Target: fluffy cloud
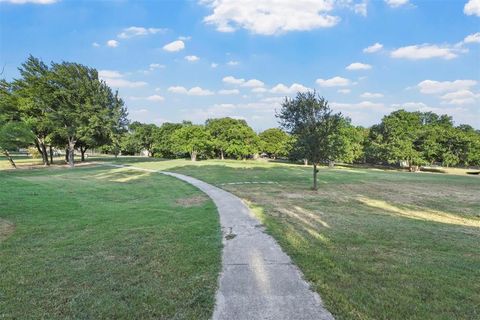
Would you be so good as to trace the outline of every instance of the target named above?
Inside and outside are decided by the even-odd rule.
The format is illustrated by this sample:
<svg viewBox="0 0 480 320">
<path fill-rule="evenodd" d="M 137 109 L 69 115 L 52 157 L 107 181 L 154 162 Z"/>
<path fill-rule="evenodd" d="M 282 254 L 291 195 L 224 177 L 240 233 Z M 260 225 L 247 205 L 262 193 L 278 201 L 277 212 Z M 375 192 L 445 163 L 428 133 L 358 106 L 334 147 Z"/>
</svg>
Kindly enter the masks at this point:
<svg viewBox="0 0 480 320">
<path fill-rule="evenodd" d="M 165 100 L 163 99 L 165 98 L 159 95 L 152 95 L 145 98 L 147 99 L 145 100 L 158 102 Z"/>
<path fill-rule="evenodd" d="M 217 68 L 218 66 L 218 64 L 216 63 L 211 63 L 210 67 L 211 65 L 211 68 Z"/>
<path fill-rule="evenodd" d="M 337 76 L 329 79 L 317 79 L 316 82 L 319 86 L 324 87 L 337 87 L 348 86 L 351 84 L 350 80 L 342 77 Z"/>
<path fill-rule="evenodd" d="M 256 79 L 250 79 L 242 84 L 243 87 L 247 87 L 251 88 L 262 87 L 264 86 L 264 82 L 261 81 Z"/>
<path fill-rule="evenodd" d="M 293 94 L 299 92 L 303 92 L 310 91 L 311 89 L 302 85 L 303 84 L 294 83 L 289 87 L 281 83 L 279 83 L 270 90 L 271 93 L 284 94 Z"/>
<path fill-rule="evenodd" d="M 464 43 L 480 43 L 480 32 L 476 32 L 478 33 L 471 34 L 464 38 Z"/>
<path fill-rule="evenodd" d="M 200 58 L 194 55 L 188 55 L 184 57 L 184 59 L 190 62 L 195 62 L 199 60 Z"/>
<path fill-rule="evenodd" d="M 349 89 L 340 89 L 336 91 L 339 93 L 344 94 L 348 94 L 352 91 Z"/>
<path fill-rule="evenodd" d="M 156 69 L 163 68 L 165 68 L 165 65 L 160 64 L 156 63 L 153 63 L 149 65 L 149 70 L 152 71 Z"/>
<path fill-rule="evenodd" d="M 348 111 L 355 110 L 365 111 L 366 110 L 377 111 L 381 111 L 385 112 L 391 110 L 382 103 L 376 103 L 368 101 L 361 101 L 363 102 L 353 103 L 344 103 L 332 102 L 332 106 L 336 109 Z"/>
<path fill-rule="evenodd" d="M 237 61 L 235 61 L 231 60 L 233 61 L 229 61 L 228 60 L 227 65 L 231 66 L 235 66 L 239 64 L 239 62 Z"/>
<path fill-rule="evenodd" d="M 124 78 L 124 75 L 117 71 L 111 70 L 100 70 L 99 73 L 99 77 L 103 80 L 110 86 L 116 88 L 135 88 L 142 87 L 147 85 L 147 83 L 142 81 L 130 81 Z"/>
<path fill-rule="evenodd" d="M 383 47 L 383 45 L 377 42 L 377 43 L 374 44 L 368 47 L 363 49 L 363 52 L 366 53 L 374 53 L 380 51 Z"/>
<path fill-rule="evenodd" d="M 458 57 L 458 53 L 462 51 L 459 47 L 445 46 L 441 46 L 429 44 L 422 44 L 420 45 L 413 45 L 399 48 L 391 52 L 391 57 L 396 58 L 401 58 L 413 60 L 427 59 L 436 58 L 440 58 L 448 60 Z"/>
<path fill-rule="evenodd" d="M 262 93 L 267 92 L 267 89 L 262 87 L 255 87 L 257 88 L 253 88 L 251 91 L 251 92 L 256 93 Z"/>
<path fill-rule="evenodd" d="M 378 98 L 382 98 L 383 96 L 383 94 L 378 93 L 374 93 L 366 92 L 360 95 L 360 97 L 367 99 Z"/>
<path fill-rule="evenodd" d="M 60 0 L 0 0 L 0 2 L 5 2 L 15 4 L 28 4 L 26 3 L 38 4 L 42 5 L 53 4 L 59 1 Z"/>
<path fill-rule="evenodd" d="M 359 3 L 354 5 L 354 12 L 357 14 L 359 14 L 365 17 L 367 16 L 367 3 L 365 2 L 361 3 Z"/>
<path fill-rule="evenodd" d="M 480 0 L 470 0 L 465 4 L 464 9 L 464 13 L 467 15 L 473 15 L 480 16 Z"/>
<path fill-rule="evenodd" d="M 225 89 L 223 90 L 219 90 L 218 93 L 222 95 L 236 95 L 240 93 L 238 89 Z"/>
<path fill-rule="evenodd" d="M 92 45 L 94 47 L 100 47 L 100 44 L 96 43 L 98 42 L 93 42 Z"/>
<path fill-rule="evenodd" d="M 148 28 L 132 26 L 133 27 L 125 28 L 119 35 L 118 33 L 118 37 L 122 39 L 126 39 L 139 36 L 144 36 L 154 34 L 165 31 L 165 29 L 157 28 Z"/>
<path fill-rule="evenodd" d="M 421 82 L 416 86 L 420 89 L 420 93 L 429 94 L 439 94 L 461 90 L 467 90 L 478 83 L 474 80 L 463 80 L 447 81 L 443 81 L 425 80 Z"/>
<path fill-rule="evenodd" d="M 185 45 L 183 41 L 181 40 L 177 40 L 172 42 L 171 42 L 163 46 L 163 50 L 170 52 L 176 52 L 184 49 L 185 47 Z"/>
<path fill-rule="evenodd" d="M 354 71 L 359 70 L 368 70 L 372 68 L 372 66 L 371 65 L 358 62 L 356 62 L 351 64 L 346 67 L 346 70 Z"/>
<path fill-rule="evenodd" d="M 182 86 L 173 86 L 168 88 L 168 91 L 173 93 L 190 95 L 191 96 L 205 96 L 212 95 L 214 94 L 212 91 L 205 89 L 200 88 L 202 87 L 193 87 L 190 89 L 188 89 Z"/>
<path fill-rule="evenodd" d="M 232 76 L 227 76 L 222 79 L 223 82 L 228 84 L 239 85 L 244 83 L 245 81 L 245 79 L 241 78 L 236 78 Z"/>
<path fill-rule="evenodd" d="M 234 0 L 205 0 L 201 2 L 206 4 L 213 9 L 212 14 L 204 18 L 205 23 L 214 25 L 219 32 L 232 32 L 239 28 L 244 28 L 255 34 L 270 35 L 282 33 L 290 31 L 302 31 L 320 28 L 333 27 L 340 21 L 339 17 L 326 14 L 334 9 L 334 5 L 333 1 L 327 0 L 298 0 L 294 1 L 286 0 L 265 0 L 261 1 L 253 0 L 246 0 L 242 1 Z"/>
<path fill-rule="evenodd" d="M 384 1 L 388 4 L 387 5 L 393 8 L 396 8 L 405 5 L 409 3 L 409 0 L 386 0 Z"/>
<path fill-rule="evenodd" d="M 467 90 L 463 89 L 463 90 L 454 91 L 441 96 L 441 98 L 444 103 L 457 105 L 470 104 L 471 104 L 475 102 L 480 98 L 480 94 L 475 94 L 469 90 Z"/>
<path fill-rule="evenodd" d="M 107 46 L 110 47 L 114 48 L 118 46 L 119 44 L 120 43 L 116 40 L 111 39 L 113 40 L 108 40 L 106 43 Z"/>
</svg>

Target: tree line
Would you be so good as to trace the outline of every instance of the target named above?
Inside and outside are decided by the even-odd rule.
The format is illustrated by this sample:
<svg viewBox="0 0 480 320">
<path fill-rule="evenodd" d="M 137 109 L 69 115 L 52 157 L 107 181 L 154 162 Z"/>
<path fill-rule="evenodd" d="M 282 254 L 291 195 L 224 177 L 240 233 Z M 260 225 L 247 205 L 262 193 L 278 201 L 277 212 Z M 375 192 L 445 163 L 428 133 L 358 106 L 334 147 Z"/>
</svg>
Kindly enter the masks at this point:
<svg viewBox="0 0 480 320">
<path fill-rule="evenodd" d="M 401 109 L 384 116 L 380 123 L 367 128 L 351 125 L 351 120 L 340 113 L 334 113 L 326 99 L 313 92 L 298 93 L 295 98 L 285 98 L 276 115 L 281 128 L 271 128 L 257 134 L 244 120 L 229 118 L 208 119 L 204 124 L 196 124 L 186 121 L 179 123 L 164 123 L 160 126 L 129 121 L 123 100 L 100 79 L 96 70 L 80 64 L 67 62 L 46 64 L 31 56 L 19 67 L 20 77 L 10 82 L 0 80 L 0 148 L 10 160 L 8 151 L 31 145 L 35 146 L 45 165 L 49 165 L 52 160 L 52 148 L 65 150 L 68 164 L 73 167 L 75 150 L 80 153 L 83 161 L 86 150 L 94 148 L 113 155 L 132 155 L 144 152 L 150 157 L 199 159 L 216 158 L 248 159 L 263 156 L 313 164 L 315 174 L 317 164 L 338 162 L 347 163 L 395 164 L 402 162 L 411 167 L 426 164 L 439 164 L 445 166 L 480 166 L 480 132 L 468 125 L 455 126 L 450 116 L 436 114 L 432 112 L 409 112 Z"/>
<path fill-rule="evenodd" d="M 0 147 L 13 165 L 14 163 L 7 150 L 34 145 L 43 160 L 44 165 L 49 165 L 53 160 L 53 147 L 65 150 L 67 155 L 66 159 L 70 166 L 74 165 L 74 150 L 80 150 L 83 159 L 86 149 L 108 145 L 113 152 L 119 151 L 121 138 L 127 131 L 128 125 L 127 112 L 122 99 L 118 97 L 118 92 L 113 92 L 104 81 L 100 80 L 96 69 L 76 63 L 67 62 L 46 64 L 38 58 L 30 56 L 19 68 L 20 77 L 10 82 L 0 80 Z"/>
</svg>

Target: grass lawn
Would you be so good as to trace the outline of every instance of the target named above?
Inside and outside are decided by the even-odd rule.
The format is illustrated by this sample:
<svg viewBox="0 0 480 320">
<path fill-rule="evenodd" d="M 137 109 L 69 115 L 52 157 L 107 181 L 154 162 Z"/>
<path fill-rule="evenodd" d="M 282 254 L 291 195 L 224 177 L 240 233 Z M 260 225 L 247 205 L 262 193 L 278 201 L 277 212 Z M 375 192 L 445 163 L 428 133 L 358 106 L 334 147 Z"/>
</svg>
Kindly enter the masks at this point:
<svg viewBox="0 0 480 320">
<path fill-rule="evenodd" d="M 428 173 L 408 173 L 367 169 L 319 169 L 320 191 L 311 192 L 311 167 L 248 161 L 202 161 L 195 164 L 183 160 L 159 161 L 136 159 L 118 159 L 143 167 L 165 169 L 193 176 L 228 190 L 249 202 L 270 232 L 301 269 L 316 291 L 320 293 L 328 308 L 339 319 L 478 319 L 480 315 L 480 216 L 480 178 L 473 176 L 462 176 Z M 270 184 L 225 184 L 233 182 L 275 182 Z"/>
<path fill-rule="evenodd" d="M 214 204 L 204 195 L 193 187 L 171 177 L 158 174 L 106 167 L 81 167 L 71 170 L 58 168 L 0 171 L 0 318 L 33 319 L 60 319 L 71 318 L 94 319 L 106 318 L 115 319 L 208 319 L 212 314 L 218 273 L 220 269 L 221 237 L 217 213 Z"/>
</svg>

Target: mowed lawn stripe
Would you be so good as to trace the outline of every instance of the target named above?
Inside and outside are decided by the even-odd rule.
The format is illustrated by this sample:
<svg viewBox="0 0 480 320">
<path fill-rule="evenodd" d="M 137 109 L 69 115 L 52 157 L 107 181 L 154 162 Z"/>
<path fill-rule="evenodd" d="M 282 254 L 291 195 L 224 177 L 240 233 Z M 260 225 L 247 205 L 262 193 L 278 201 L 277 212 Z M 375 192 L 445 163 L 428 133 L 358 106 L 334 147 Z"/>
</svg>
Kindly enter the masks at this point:
<svg viewBox="0 0 480 320">
<path fill-rule="evenodd" d="M 46 169 L 18 171 L 0 171 L 0 218 L 15 229 L 6 236 L 0 238 L 0 318 L 120 318 L 209 319 L 213 310 L 218 273 L 220 269 L 221 238 L 217 212 L 213 202 L 194 187 L 170 177 L 125 169 L 98 167 L 68 169 Z"/>
</svg>

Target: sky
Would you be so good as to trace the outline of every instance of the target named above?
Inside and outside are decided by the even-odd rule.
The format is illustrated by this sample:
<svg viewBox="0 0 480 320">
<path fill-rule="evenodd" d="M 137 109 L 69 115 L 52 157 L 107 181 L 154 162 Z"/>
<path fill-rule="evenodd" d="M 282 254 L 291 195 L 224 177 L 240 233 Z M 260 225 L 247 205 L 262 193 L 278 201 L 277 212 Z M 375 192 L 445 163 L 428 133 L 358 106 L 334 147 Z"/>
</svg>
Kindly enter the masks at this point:
<svg viewBox="0 0 480 320">
<path fill-rule="evenodd" d="M 105 1 L 85 0 L 0 0 L 0 68 L 4 68 L 1 77 L 11 80 L 19 76 L 18 67 L 31 54 L 48 63 L 66 61 L 81 63 L 96 68 L 102 78 L 124 98 L 131 120 L 157 124 L 187 120 L 201 124 L 208 118 L 229 116 L 246 120 L 257 132 L 278 125 L 275 115 L 285 97 L 294 97 L 297 91 L 315 90 L 329 101 L 331 107 L 349 117 L 355 125 L 370 126 L 381 121 L 382 116 L 400 108 L 412 111 L 431 111 L 452 116 L 455 124 L 468 124 L 480 129 L 480 0 L 258 0 L 143 1 L 113 0 Z"/>
</svg>

